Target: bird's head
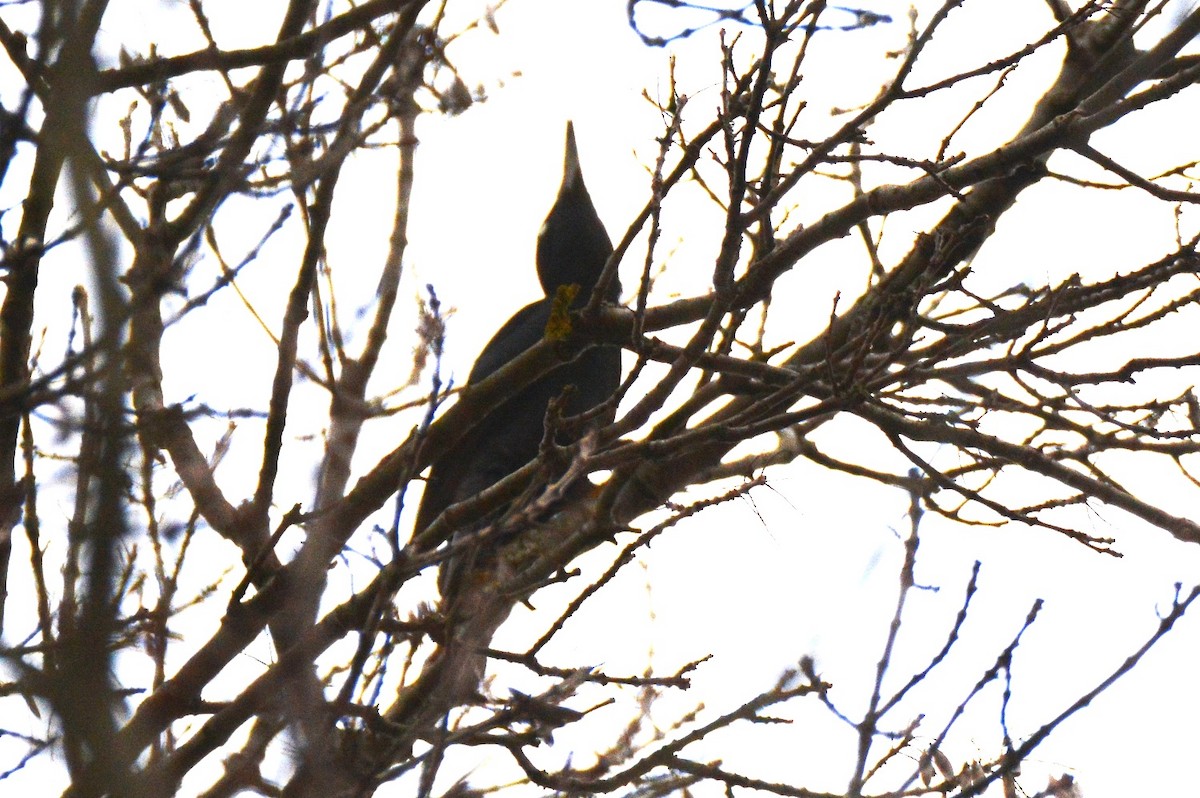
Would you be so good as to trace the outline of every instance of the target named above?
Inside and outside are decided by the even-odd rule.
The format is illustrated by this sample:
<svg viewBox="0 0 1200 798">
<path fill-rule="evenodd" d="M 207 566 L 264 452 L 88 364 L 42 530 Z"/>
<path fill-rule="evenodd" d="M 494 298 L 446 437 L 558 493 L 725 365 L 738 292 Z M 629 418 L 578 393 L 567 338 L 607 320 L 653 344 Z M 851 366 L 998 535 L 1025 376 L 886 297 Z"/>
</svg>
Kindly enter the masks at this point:
<svg viewBox="0 0 1200 798">
<path fill-rule="evenodd" d="M 542 227 L 537 244 L 537 272 L 546 296 L 555 296 L 559 286 L 576 284 L 580 286 L 576 303 L 586 302 L 600 277 L 606 262 L 613 248 L 583 180 L 572 124 L 568 122 L 563 180 L 557 197 Z M 619 296 L 620 287 L 614 279 L 605 298 L 615 302 Z"/>
</svg>

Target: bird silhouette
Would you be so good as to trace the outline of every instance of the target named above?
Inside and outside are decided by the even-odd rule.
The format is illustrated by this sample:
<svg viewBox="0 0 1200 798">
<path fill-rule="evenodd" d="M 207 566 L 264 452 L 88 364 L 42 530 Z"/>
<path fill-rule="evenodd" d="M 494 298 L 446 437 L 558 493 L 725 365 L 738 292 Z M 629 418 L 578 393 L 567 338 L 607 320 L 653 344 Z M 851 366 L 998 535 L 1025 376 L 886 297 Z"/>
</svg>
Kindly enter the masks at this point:
<svg viewBox="0 0 1200 798">
<path fill-rule="evenodd" d="M 414 534 L 420 534 L 450 506 L 478 494 L 537 458 L 545 434 L 547 409 L 552 400 L 563 398 L 562 416 L 580 415 L 609 401 L 619 388 L 621 372 L 620 348 L 598 345 L 559 365 L 492 409 L 480 422 L 433 462 L 415 521 Z M 573 310 L 584 306 L 594 292 L 613 247 L 584 183 L 572 124 L 567 126 L 563 179 L 558 195 L 541 229 L 537 243 L 536 268 L 545 296 L 517 311 L 493 336 L 472 367 L 467 384 L 478 383 L 546 337 L 548 323 L 568 304 Z M 463 588 L 472 581 L 493 578 L 489 570 L 504 539 L 489 537 L 446 558 L 439 569 L 442 609 L 452 630 L 430 672 L 428 688 L 443 694 L 429 703 L 447 708 L 469 698 L 478 688 L 487 661 L 483 652 L 496 628 L 512 607 L 481 607 L 495 600 L 494 590 Z M 451 542 L 460 541 L 503 513 L 503 507 L 484 519 L 452 533 Z M 615 279 L 606 285 L 604 300 L 617 302 L 621 288 Z M 568 444 L 581 433 L 577 427 L 570 433 L 559 430 L 555 443 Z"/>
<path fill-rule="evenodd" d="M 449 506 L 477 494 L 536 458 L 544 435 L 547 407 L 552 400 L 564 395 L 563 415 L 576 415 L 592 409 L 611 398 L 620 384 L 620 349 L 609 346 L 590 348 L 573 360 L 556 367 L 490 411 L 474 428 L 433 462 L 415 521 L 415 532 L 420 533 Z M 542 227 L 537 244 L 536 268 L 545 296 L 517 311 L 490 339 L 471 370 L 467 385 L 478 383 L 543 339 L 561 288 L 575 287 L 571 308 L 579 308 L 589 300 L 613 248 L 584 183 L 572 124 L 568 123 L 563 178 L 559 193 Z M 444 591 L 452 580 L 447 578 L 462 562 L 443 564 L 440 582 Z M 607 287 L 605 300 L 616 302 L 621 288 L 615 278 Z"/>
</svg>

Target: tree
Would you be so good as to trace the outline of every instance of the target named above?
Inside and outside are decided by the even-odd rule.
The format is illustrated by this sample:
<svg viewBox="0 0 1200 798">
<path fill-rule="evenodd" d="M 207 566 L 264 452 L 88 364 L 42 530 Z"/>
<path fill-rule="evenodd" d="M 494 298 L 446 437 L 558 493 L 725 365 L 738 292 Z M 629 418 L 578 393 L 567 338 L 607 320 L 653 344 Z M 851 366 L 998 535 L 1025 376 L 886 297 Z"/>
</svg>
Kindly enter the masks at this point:
<svg viewBox="0 0 1200 798">
<path fill-rule="evenodd" d="M 1181 53 L 1200 30 L 1200 11 L 1185 12 L 1157 40 L 1143 35 L 1164 11 L 1145 0 L 1022 8 L 1036 32 L 1013 50 L 935 75 L 925 68 L 965 2 L 920 6 L 902 49 L 878 57 L 882 87 L 856 108 L 844 73 L 823 69 L 827 40 L 903 24 L 875 13 L 798 0 L 717 8 L 633 0 L 627 20 L 648 46 L 677 47 L 698 31 L 721 31 L 715 112 L 671 81 L 654 101 L 664 123 L 650 188 L 617 242 L 593 301 L 491 377 L 453 393 L 439 366 L 448 319 L 432 289 L 410 317 L 398 317 L 422 118 L 473 113 L 480 96 L 456 60 L 503 12 L 450 28 L 454 5 L 392 0 L 286 3 L 272 39 L 237 49 L 217 33 L 221 4 L 190 2 L 190 25 L 140 44 L 105 0 L 5 7 L 0 37 L 21 90 L 3 116 L 0 157 L 13 207 L 4 220 L 6 289 L 0 312 L 0 486 L 8 710 L 48 719 L 48 733 L 24 735 L 8 779 L 62 751 L 68 795 L 367 795 L 405 777 L 420 794 L 485 788 L 455 779 L 476 750 L 494 751 L 528 783 L 560 793 L 665 793 L 711 786 L 808 796 L 835 792 L 737 771 L 694 751 L 729 728 L 814 706 L 855 734 L 845 795 L 1016 792 L 1020 766 L 1063 720 L 1086 706 L 1170 630 L 1199 593 L 1181 589 L 1143 649 L 1031 734 L 1004 738 L 978 762 L 954 762 L 942 749 L 962 714 L 989 684 L 1005 684 L 1037 606 L 937 732 L 898 717 L 912 690 L 933 681 L 970 615 L 975 580 L 926 664 L 899 678 L 895 649 L 915 589 L 919 531 L 932 515 L 963 525 L 1026 525 L 1111 555 L 1115 540 L 1088 531 L 1086 511 L 1109 506 L 1193 544 L 1200 528 L 1155 487 L 1167 464 L 1195 491 L 1189 456 L 1200 448 L 1200 407 L 1187 372 L 1200 358 L 1187 323 L 1196 311 L 1193 163 L 1162 163 L 1105 135 L 1143 117 L 1186 126 L 1200 59 Z M 654 701 L 687 687 L 698 662 L 636 676 L 547 660 L 545 648 L 653 542 L 695 516 L 768 484 L 776 468 L 798 460 L 904 491 L 912 498 L 894 619 L 862 711 L 851 712 L 830 695 L 830 677 L 808 656 L 747 702 L 653 726 Z M 550 434 L 537 460 L 447 511 L 415 538 L 407 534 L 421 473 L 500 403 L 549 370 L 602 342 L 626 349 L 616 422 L 564 448 Z M 1039 192 L 1061 186 L 1102 203 L 1125 189 L 1174 226 L 1174 246 L 1140 262 L 1114 259 L 1014 277 L 989 253 L 1030 228 L 1005 224 Z M 467 622 L 481 622 L 490 636 L 513 609 L 537 597 L 523 649 L 488 652 L 494 671 L 539 676 L 537 696 L 484 684 L 477 700 L 428 688 L 421 675 Z M 395 213 L 385 258 L 351 267 L 334 231 L 353 210 L 353 167 L 382 149 L 396 158 Z M 465 528 L 474 542 L 498 540 L 495 575 L 479 587 L 488 616 L 464 621 L 439 612 L 429 577 Z M 271 380 L 247 380 L 225 408 L 215 383 L 178 396 L 199 351 L 216 351 L 230 370 L 254 355 L 228 332 L 236 305 L 272 336 Z M 1023 124 L 1004 140 L 959 143 L 1026 63 L 1062 56 L 1053 80 L 1025 99 Z M 714 247 L 684 264 L 665 251 L 677 213 L 703 220 Z M 406 384 L 385 369 L 396 328 L 419 330 L 421 341 Z M 834 269 L 832 302 L 799 325 L 790 314 L 819 271 Z M 337 298 L 363 284 L 365 268 L 377 286 L 369 311 L 353 322 Z M 701 262 L 707 286 L 679 299 L 664 284 Z M 395 446 L 369 463 L 354 455 L 379 429 L 396 432 Z M 892 447 L 888 460 L 844 433 L 850 424 Z M 599 301 L 619 270 L 629 294 L 619 308 Z M 830 116 L 816 116 L 823 91 L 848 100 Z M 930 124 L 913 145 L 903 123 L 915 114 Z M 585 730 L 586 749 L 543 744 Z M 594 710 L 613 700 L 624 713 L 615 727 Z M 1071 795 L 1067 776 L 1038 794 Z M 351 230 L 357 244 L 384 231 Z M 1057 226 L 1065 240 L 1090 234 Z M 962 107 L 938 114 L 946 96 Z"/>
</svg>

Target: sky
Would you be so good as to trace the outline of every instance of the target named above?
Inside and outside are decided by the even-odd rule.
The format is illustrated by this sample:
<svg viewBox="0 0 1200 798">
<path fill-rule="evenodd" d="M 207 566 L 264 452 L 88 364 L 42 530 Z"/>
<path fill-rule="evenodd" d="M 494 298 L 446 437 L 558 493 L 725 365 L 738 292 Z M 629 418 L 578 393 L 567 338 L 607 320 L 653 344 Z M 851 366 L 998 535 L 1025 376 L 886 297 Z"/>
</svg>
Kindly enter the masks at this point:
<svg viewBox="0 0 1200 798">
<path fill-rule="evenodd" d="M 461 381 L 493 329 L 539 292 L 532 266 L 536 232 L 558 188 L 564 123 L 574 119 L 588 186 L 614 239 L 644 198 L 662 118 L 642 94 L 664 97 L 669 55 L 700 119 L 718 103 L 715 26 L 667 49 L 644 47 L 628 29 L 623 4 L 511 0 L 496 12 L 499 36 L 477 30 L 450 52 L 464 75 L 484 86 L 489 98 L 456 118 L 424 117 L 403 290 L 413 298 L 429 283 L 453 312 L 446 366 Z M 661 672 L 710 653 L 714 658 L 696 673 L 696 691 L 716 714 L 759 692 L 802 656 L 812 655 L 844 708 L 861 707 L 894 605 L 908 495 L 800 463 L 770 471 L 770 486 L 741 501 L 705 513 L 663 539 L 547 652 L 565 662 L 595 662 L 614 672 L 640 672 L 649 656 Z M 982 560 L 981 591 L 961 646 L 934 691 L 918 695 L 932 730 L 1020 627 L 1035 598 L 1047 603 L 1014 662 L 1013 729 L 1031 731 L 1111 671 L 1155 628 L 1178 580 L 1190 587 L 1200 570 L 1200 552 L 1115 511 L 1087 517 L 1095 534 L 1116 536 L 1124 559 L 1102 558 L 1040 530 L 957 527 L 927 516 L 917 574 L 920 584 L 897 661 L 915 667 L 937 647 L 959 604 L 973 561 Z M 1200 692 L 1190 672 L 1200 650 L 1200 621 L 1190 617 L 1135 670 L 1036 751 L 1029 772 L 1074 773 L 1088 798 L 1166 794 L 1195 784 L 1185 771 L 1196 750 Z M 1162 215 L 1147 212 L 1137 241 L 1102 220 L 1072 192 L 1053 189 L 1015 209 L 1005 224 L 1030 225 L 1033 235 L 980 253 L 978 270 L 1005 283 L 1042 279 L 1085 262 L 1138 264 L 1164 246 Z M 847 730 L 803 711 L 790 736 L 719 736 L 717 751 L 731 768 L 823 789 L 845 788 Z M 927 69 L 982 62 L 1046 23 L 1042 0 L 969 1 L 937 40 Z M 903 43 L 907 23 L 900 3 L 859 1 L 861 6 L 895 15 L 893 24 L 823 39 L 821 58 L 838 80 L 812 80 L 813 104 L 869 100 L 879 76 L 862 65 Z M 363 187 L 350 213 L 335 213 L 330 260 L 336 264 L 381 262 L 387 237 L 355 234 L 390 226 L 394 160 L 383 151 L 355 162 L 346 176 Z M 1050 52 L 1018 70 L 994 104 L 960 138 L 967 148 L 1005 140 L 1024 120 L 1014 112 L 1057 66 Z M 201 385 L 215 406 L 236 406 L 252 384 L 228 377 L 228 364 L 200 343 L 176 338 L 168 355 L 190 361 L 189 374 L 167 377 L 177 401 Z M 676 219 L 675 261 L 663 290 L 689 295 L 703 291 L 715 234 L 710 214 Z M 141 28 L 148 39 L 186 14 L 186 3 L 116 0 L 107 43 Z M 237 12 L 213 16 L 216 38 L 231 47 L 261 44 L 281 4 L 228 4 Z M 880 120 L 879 139 L 922 146 L 930 128 L 970 100 L 966 94 L 922 105 L 919 113 Z M 227 315 L 227 334 L 242 346 L 244 374 L 270 375 L 272 344 L 235 304 L 206 310 Z M 955 763 L 996 753 L 995 694 L 946 752 Z M 808 305 L 794 309 L 795 337 L 822 321 L 839 282 L 833 269 L 806 270 Z M 1147 128 L 1122 129 L 1122 137 L 1155 136 L 1152 157 L 1168 160 L 1193 145 L 1185 125 L 1174 140 L 1152 116 Z M 869 431 L 848 422 L 828 433 L 864 450 L 881 449 Z M 1089 226 L 1089 251 L 1079 252 L 1079 236 L 1057 238 L 1040 223 L 1050 214 L 1066 226 Z M 517 645 L 534 620 L 518 611 L 497 642 Z M 368 465 L 396 442 L 377 434 L 365 443 L 357 462 Z M 231 252 L 257 238 L 259 228 L 221 230 Z M 347 308 L 367 303 L 374 281 L 344 287 Z M 929 218 L 895 215 L 895 254 L 903 250 L 905 223 L 916 229 Z M 397 370 L 412 346 L 406 329 L 393 329 Z M 663 702 L 661 723 L 690 708 L 694 696 Z M 463 26 L 481 6 L 464 3 L 451 5 Z M 901 471 L 908 466 L 883 448 L 877 463 Z M 1141 214 L 1146 205 L 1131 196 L 1121 214 Z M 558 746 L 586 745 L 565 729 Z M 204 107 L 202 80 L 187 101 Z M 324 400 L 314 393 L 308 410 L 320 415 Z M 287 260 L 283 244 L 271 256 Z M 181 38 L 180 52 L 197 46 Z"/>
</svg>

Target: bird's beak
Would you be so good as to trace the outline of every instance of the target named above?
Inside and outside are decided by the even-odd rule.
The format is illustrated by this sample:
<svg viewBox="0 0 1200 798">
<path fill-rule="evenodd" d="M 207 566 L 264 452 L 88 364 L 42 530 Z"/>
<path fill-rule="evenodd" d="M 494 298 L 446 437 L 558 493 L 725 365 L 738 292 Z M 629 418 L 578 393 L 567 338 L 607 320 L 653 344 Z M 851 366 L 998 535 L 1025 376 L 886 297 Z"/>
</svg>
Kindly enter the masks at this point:
<svg viewBox="0 0 1200 798">
<path fill-rule="evenodd" d="M 574 131 L 573 122 L 567 122 L 563 179 L 560 192 L 565 191 L 574 184 L 582 179 L 582 174 Z"/>
</svg>

